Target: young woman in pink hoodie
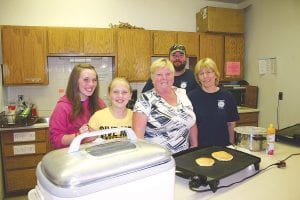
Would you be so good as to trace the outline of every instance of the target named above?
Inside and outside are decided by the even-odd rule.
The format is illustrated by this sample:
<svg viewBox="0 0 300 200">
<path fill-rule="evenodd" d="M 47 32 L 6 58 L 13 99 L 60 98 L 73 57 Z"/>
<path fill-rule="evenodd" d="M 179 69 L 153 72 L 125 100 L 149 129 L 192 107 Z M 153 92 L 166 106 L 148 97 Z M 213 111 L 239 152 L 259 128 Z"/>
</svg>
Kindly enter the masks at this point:
<svg viewBox="0 0 300 200">
<path fill-rule="evenodd" d="M 90 118 L 96 111 L 106 107 L 105 103 L 99 96 L 99 90 L 98 77 L 97 73 L 95 69 L 92 65 L 88 64 L 77 64 L 73 69 L 71 73 L 69 78 L 68 83 L 66 90 L 66 94 L 59 99 L 53 112 L 50 118 L 49 129 L 50 135 L 50 139 L 51 143 L 54 148 L 61 148 L 69 146 L 72 141 L 76 136 L 89 130 L 89 128 L 87 124 Z M 90 142 L 94 138 L 88 138 L 83 141 L 86 142 Z"/>
</svg>

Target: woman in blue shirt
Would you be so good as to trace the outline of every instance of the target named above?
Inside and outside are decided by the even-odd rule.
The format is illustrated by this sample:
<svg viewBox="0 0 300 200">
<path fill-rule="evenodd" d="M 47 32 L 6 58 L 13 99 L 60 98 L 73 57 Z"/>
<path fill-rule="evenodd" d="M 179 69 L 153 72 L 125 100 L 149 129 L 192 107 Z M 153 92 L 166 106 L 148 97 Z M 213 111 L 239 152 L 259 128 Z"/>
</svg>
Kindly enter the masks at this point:
<svg viewBox="0 0 300 200">
<path fill-rule="evenodd" d="M 233 96 L 230 92 L 222 88 L 218 87 L 220 76 L 218 69 L 215 62 L 209 58 L 204 58 L 199 61 L 196 65 L 194 71 L 195 78 L 199 85 L 199 87 L 191 91 L 188 95 L 192 103 L 194 111 L 196 115 L 196 122 L 198 129 L 198 146 L 210 146 L 214 145 L 221 146 L 226 146 L 234 143 L 234 128 L 237 120 L 239 120 L 239 116 L 237 110 L 237 106 Z"/>
</svg>

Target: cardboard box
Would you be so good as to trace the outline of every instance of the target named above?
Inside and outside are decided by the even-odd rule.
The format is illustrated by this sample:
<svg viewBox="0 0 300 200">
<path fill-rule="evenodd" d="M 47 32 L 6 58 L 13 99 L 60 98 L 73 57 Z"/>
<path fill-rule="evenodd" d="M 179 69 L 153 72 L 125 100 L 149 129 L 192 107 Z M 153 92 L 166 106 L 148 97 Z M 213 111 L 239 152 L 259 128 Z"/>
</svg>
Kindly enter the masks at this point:
<svg viewBox="0 0 300 200">
<path fill-rule="evenodd" d="M 209 32 L 230 33 L 244 33 L 244 11 L 241 9 L 234 9 L 226 8 L 212 7 L 208 6 L 203 8 L 196 14 L 196 28 L 197 32 Z"/>
</svg>

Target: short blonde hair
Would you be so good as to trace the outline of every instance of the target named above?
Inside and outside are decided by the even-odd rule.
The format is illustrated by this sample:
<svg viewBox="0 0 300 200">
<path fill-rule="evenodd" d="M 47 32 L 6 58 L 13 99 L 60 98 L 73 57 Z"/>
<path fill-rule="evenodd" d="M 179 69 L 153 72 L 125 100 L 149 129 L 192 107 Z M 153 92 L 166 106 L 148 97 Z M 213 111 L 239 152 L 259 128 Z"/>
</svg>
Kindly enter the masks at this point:
<svg viewBox="0 0 300 200">
<path fill-rule="evenodd" d="M 152 79 L 153 77 L 153 76 L 158 69 L 164 68 L 168 68 L 174 76 L 175 72 L 175 70 L 173 65 L 171 61 L 169 59 L 165 58 L 160 58 L 152 62 L 150 69 L 151 77 Z"/>
<path fill-rule="evenodd" d="M 220 75 L 220 73 L 216 64 L 213 59 L 206 57 L 208 58 L 204 58 L 198 61 L 194 69 L 194 74 L 195 78 L 199 85 L 201 85 L 201 82 L 199 80 L 199 74 L 204 68 L 210 69 L 215 73 L 216 77 L 215 84 L 216 86 L 219 85 Z"/>
<path fill-rule="evenodd" d="M 132 88 L 129 82 L 126 78 L 122 77 L 115 77 L 110 83 L 108 87 L 108 93 L 110 93 L 110 92 L 115 85 L 119 83 L 124 83 L 122 84 L 127 85 L 130 92 L 131 94 L 132 92 Z"/>
</svg>

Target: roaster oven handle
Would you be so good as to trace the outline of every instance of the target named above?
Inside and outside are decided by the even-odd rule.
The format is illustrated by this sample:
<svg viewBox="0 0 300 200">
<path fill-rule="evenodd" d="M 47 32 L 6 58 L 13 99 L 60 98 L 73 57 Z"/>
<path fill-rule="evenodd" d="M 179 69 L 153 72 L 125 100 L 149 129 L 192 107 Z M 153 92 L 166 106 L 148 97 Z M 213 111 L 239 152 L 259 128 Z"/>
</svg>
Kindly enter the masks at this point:
<svg viewBox="0 0 300 200">
<path fill-rule="evenodd" d="M 134 132 L 131 128 L 113 128 L 111 129 L 101 130 L 90 132 L 86 132 L 75 137 L 69 147 L 68 153 L 73 153 L 79 151 L 80 146 L 81 142 L 84 138 L 91 137 L 99 136 L 111 133 L 119 132 L 124 131 L 127 133 L 127 138 L 131 140 L 136 140 L 137 138 L 136 134 Z"/>
</svg>

